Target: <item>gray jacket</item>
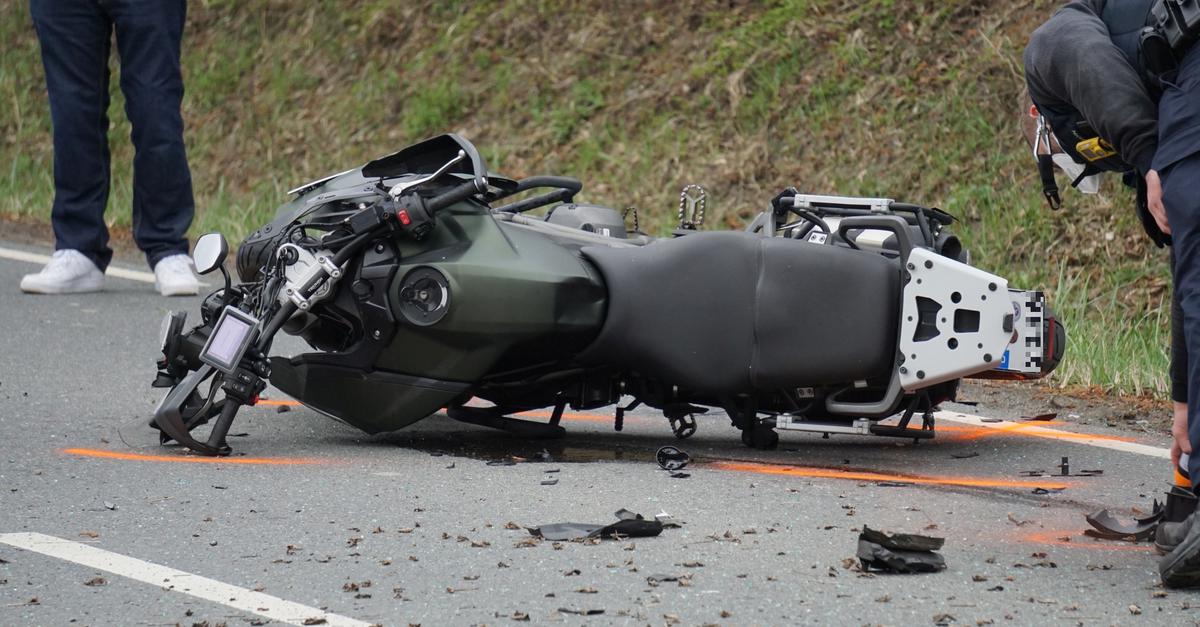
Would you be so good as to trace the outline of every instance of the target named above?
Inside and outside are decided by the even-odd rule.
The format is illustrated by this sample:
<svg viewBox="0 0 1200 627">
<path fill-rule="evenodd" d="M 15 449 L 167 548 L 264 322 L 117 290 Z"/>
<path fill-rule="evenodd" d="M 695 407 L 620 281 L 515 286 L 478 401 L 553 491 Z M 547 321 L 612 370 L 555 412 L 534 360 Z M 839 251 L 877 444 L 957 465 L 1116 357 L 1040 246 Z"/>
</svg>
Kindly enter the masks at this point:
<svg viewBox="0 0 1200 627">
<path fill-rule="evenodd" d="M 1024 54 L 1025 74 L 1032 100 L 1046 111 L 1076 109 L 1099 135 L 1111 143 L 1124 160 L 1144 175 L 1149 170 L 1158 145 L 1157 121 L 1158 107 L 1138 69 L 1113 41 L 1108 26 L 1102 17 L 1108 4 L 1130 0 L 1074 0 L 1063 7 L 1034 32 Z"/>
</svg>

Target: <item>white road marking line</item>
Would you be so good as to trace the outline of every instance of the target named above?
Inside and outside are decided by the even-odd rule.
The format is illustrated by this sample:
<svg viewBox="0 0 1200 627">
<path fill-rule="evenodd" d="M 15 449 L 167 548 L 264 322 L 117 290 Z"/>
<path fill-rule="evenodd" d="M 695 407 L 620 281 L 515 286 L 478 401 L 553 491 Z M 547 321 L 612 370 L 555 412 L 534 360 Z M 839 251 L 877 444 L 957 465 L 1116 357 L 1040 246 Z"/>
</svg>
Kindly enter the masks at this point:
<svg viewBox="0 0 1200 627">
<path fill-rule="evenodd" d="M 47 255 L 0 247 L 0 258 L 5 258 L 13 260 L 43 265 L 50 261 L 51 257 Z M 106 269 L 106 276 L 153 284 L 155 280 L 154 274 L 150 272 L 138 271 L 111 266 Z M 201 287 L 208 287 L 202 281 Z"/>
<path fill-rule="evenodd" d="M 368 623 L 218 581 L 123 555 L 77 542 L 38 533 L 0 533 L 0 543 L 75 563 L 160 587 L 168 591 L 181 593 L 289 624 L 300 625 L 324 618 L 324 625 L 354 627 L 371 627 Z"/>
<path fill-rule="evenodd" d="M 979 427 L 1003 430 L 1015 430 L 1023 435 L 1043 437 L 1108 449 L 1166 459 L 1170 459 L 1170 449 L 1151 446 L 1138 443 L 1092 437 L 1082 434 L 1035 426 L 1028 423 L 1011 421 L 985 422 L 983 417 L 951 411 L 940 411 L 935 413 L 935 419 L 961 423 Z"/>
</svg>

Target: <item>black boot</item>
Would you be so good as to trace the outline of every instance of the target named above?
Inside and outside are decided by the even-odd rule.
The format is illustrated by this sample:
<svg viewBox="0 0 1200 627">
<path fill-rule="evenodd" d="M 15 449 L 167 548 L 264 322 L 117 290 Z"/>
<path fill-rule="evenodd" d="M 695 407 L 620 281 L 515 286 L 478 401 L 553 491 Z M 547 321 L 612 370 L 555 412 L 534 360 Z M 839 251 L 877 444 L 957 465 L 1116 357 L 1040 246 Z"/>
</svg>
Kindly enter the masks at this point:
<svg viewBox="0 0 1200 627">
<path fill-rule="evenodd" d="M 1178 544 L 1160 561 L 1159 569 L 1164 585 L 1173 588 L 1189 588 L 1200 587 L 1200 525 L 1189 525 L 1186 534 Z"/>
<path fill-rule="evenodd" d="M 1185 519 L 1179 522 L 1170 522 L 1168 521 L 1160 522 L 1155 532 L 1154 545 L 1157 551 L 1161 554 L 1165 554 L 1170 552 L 1176 548 L 1183 540 L 1186 536 L 1192 524 L 1193 516 L 1189 514 Z"/>
</svg>

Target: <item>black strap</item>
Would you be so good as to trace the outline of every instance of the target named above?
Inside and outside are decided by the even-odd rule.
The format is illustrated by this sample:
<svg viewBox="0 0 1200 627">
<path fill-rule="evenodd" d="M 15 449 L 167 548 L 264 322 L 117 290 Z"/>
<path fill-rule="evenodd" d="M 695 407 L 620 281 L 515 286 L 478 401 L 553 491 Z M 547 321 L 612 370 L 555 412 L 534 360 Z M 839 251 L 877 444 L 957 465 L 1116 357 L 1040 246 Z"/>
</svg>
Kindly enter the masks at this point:
<svg viewBox="0 0 1200 627">
<path fill-rule="evenodd" d="M 1051 156 L 1047 154 L 1038 155 L 1038 168 L 1042 184 L 1042 192 L 1049 205 L 1052 210 L 1057 210 L 1061 208 L 1061 199 L 1055 178 L 1053 168 L 1053 162 Z"/>
</svg>

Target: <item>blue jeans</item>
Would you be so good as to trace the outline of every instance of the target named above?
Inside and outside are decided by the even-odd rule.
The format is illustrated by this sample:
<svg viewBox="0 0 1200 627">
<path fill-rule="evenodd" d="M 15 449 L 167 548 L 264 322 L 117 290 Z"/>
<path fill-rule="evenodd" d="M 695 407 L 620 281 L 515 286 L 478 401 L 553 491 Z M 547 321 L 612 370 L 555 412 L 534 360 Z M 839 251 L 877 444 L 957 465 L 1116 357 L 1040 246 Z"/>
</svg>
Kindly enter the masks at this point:
<svg viewBox="0 0 1200 627">
<path fill-rule="evenodd" d="M 1200 45 L 1194 45 L 1183 60 L 1174 81 L 1165 88 L 1159 107 L 1159 147 L 1153 165 L 1162 178 L 1163 198 L 1172 232 L 1174 259 L 1174 283 L 1182 314 L 1188 365 L 1187 369 L 1188 433 L 1193 452 L 1189 459 L 1189 467 L 1194 489 L 1200 488 Z"/>
<path fill-rule="evenodd" d="M 58 249 L 78 249 L 103 270 L 112 258 L 108 232 L 103 216 L 109 193 L 110 157 L 107 139 L 108 121 L 109 54 L 114 30 L 121 67 L 120 86 L 124 96 L 135 149 L 132 216 L 134 239 L 152 267 L 165 256 L 188 252 L 186 233 L 193 219 L 194 202 L 183 137 L 183 125 L 180 110 L 183 88 L 180 64 L 180 51 L 187 0 L 30 0 L 30 9 L 41 48 L 53 128 L 55 197 L 51 216 Z"/>
</svg>

